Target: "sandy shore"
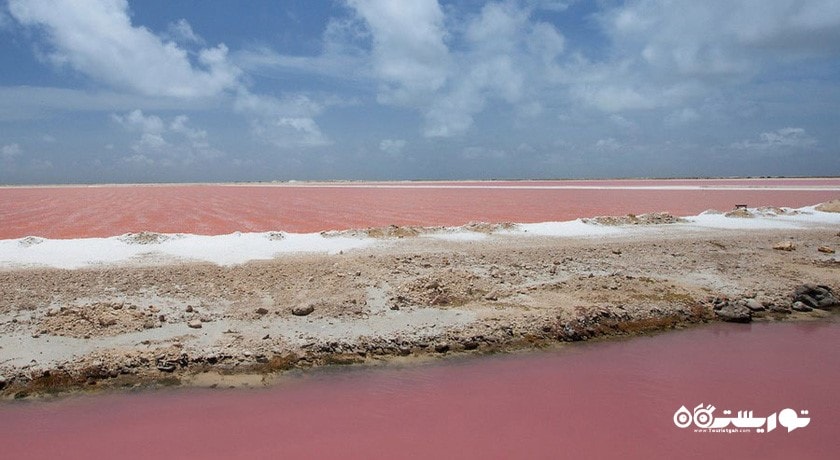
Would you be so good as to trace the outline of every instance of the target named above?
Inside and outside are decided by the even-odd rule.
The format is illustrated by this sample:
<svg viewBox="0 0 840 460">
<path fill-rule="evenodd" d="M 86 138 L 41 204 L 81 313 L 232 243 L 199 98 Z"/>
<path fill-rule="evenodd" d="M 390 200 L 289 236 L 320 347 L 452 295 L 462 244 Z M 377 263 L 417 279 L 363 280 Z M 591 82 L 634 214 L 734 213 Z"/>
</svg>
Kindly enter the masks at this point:
<svg viewBox="0 0 840 460">
<path fill-rule="evenodd" d="M 840 249 L 839 229 L 672 231 L 667 223 L 646 234 L 567 238 L 493 234 L 475 242 L 413 237 L 414 232 L 382 232 L 387 243 L 334 255 L 292 255 L 226 267 L 205 263 L 120 264 L 70 270 L 38 268 L 0 270 L 0 393 L 7 398 L 67 391 L 148 385 L 261 385 L 283 370 L 316 366 L 511 350 L 606 337 L 639 334 L 714 320 L 808 320 L 830 316 L 830 307 L 812 309 L 794 299 L 795 289 L 808 282 L 840 293 L 840 257 L 826 249 Z"/>
</svg>

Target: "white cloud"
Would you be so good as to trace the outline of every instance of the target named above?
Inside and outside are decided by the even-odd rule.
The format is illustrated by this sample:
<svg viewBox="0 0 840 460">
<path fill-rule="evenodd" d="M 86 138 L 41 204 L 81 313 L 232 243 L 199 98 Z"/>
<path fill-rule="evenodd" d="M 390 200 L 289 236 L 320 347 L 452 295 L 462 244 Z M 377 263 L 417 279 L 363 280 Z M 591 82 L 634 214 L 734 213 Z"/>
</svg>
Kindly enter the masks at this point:
<svg viewBox="0 0 840 460">
<path fill-rule="evenodd" d="M 204 39 L 194 32 L 190 24 L 185 19 L 182 19 L 170 24 L 167 29 L 167 38 L 177 43 L 186 44 L 184 45 L 195 44 L 202 45 L 205 43 Z"/>
<path fill-rule="evenodd" d="M 373 67 L 381 83 L 378 99 L 383 103 L 407 105 L 414 104 L 440 89 L 445 83 L 448 76 L 450 61 L 449 51 L 445 43 L 444 14 L 436 0 L 415 0 L 408 2 L 396 2 L 389 0 L 347 0 L 349 4 L 369 27 L 373 38 Z"/>
<path fill-rule="evenodd" d="M 207 132 L 190 126 L 190 119 L 185 115 L 179 115 L 175 117 L 168 123 L 156 115 L 146 115 L 140 110 L 135 110 L 123 115 L 112 114 L 111 118 L 127 130 L 139 134 L 139 138 L 135 139 L 130 146 L 133 153 L 123 159 L 128 162 L 140 164 L 158 164 L 163 166 L 186 165 L 201 161 L 221 157 L 222 153 L 211 147 L 207 139 Z"/>
<path fill-rule="evenodd" d="M 14 18 L 22 24 L 43 29 L 51 47 L 47 55 L 54 64 L 67 65 L 84 74 L 118 88 L 125 89 L 149 96 L 167 96 L 185 98 L 213 96 L 239 86 L 240 70 L 229 62 L 225 44 L 198 50 L 196 62 L 191 62 L 188 51 L 171 42 L 165 42 L 146 28 L 132 25 L 127 0 L 89 0 L 85 2 L 70 0 L 9 0 L 9 9 Z"/>
<path fill-rule="evenodd" d="M 15 160 L 19 156 L 22 154 L 22 148 L 16 143 L 4 145 L 0 148 L 0 158 L 5 162 L 11 162 Z"/>
<path fill-rule="evenodd" d="M 383 139 L 378 146 L 380 150 L 391 155 L 399 155 L 407 144 L 405 140 L 401 139 Z"/>
<path fill-rule="evenodd" d="M 131 130 L 140 131 L 146 134 L 160 134 L 164 132 L 165 128 L 163 120 L 159 117 L 151 115 L 149 116 L 144 115 L 142 111 L 138 109 L 130 112 L 124 115 L 119 115 L 113 114 L 111 118 L 124 127 Z"/>
<path fill-rule="evenodd" d="M 752 140 L 746 140 L 732 144 L 731 147 L 738 149 L 761 150 L 794 149 L 799 149 L 816 146 L 817 140 L 807 134 L 803 128 L 787 127 L 774 131 L 764 132 L 759 135 L 758 141 Z"/>
<path fill-rule="evenodd" d="M 564 10 L 569 2 L 546 1 L 524 2 L 494 2 L 484 5 L 478 13 L 464 18 L 462 28 L 449 28 L 442 9 L 436 0 L 396 3 L 385 0 L 346 0 L 370 35 L 371 48 L 367 56 L 358 43 L 364 34 L 348 22 L 336 22 L 344 35 L 351 29 L 349 48 L 334 45 L 335 36 L 324 34 L 325 48 L 331 51 L 314 58 L 302 58 L 262 52 L 243 56 L 246 66 L 263 65 L 289 69 L 331 68 L 338 62 L 350 64 L 350 74 L 372 80 L 379 85 L 377 99 L 380 103 L 411 108 L 421 113 L 425 121 L 424 134 L 429 137 L 449 137 L 462 134 L 472 126 L 475 115 L 485 110 L 490 102 L 502 102 L 510 105 L 518 116 L 533 117 L 543 113 L 539 90 L 555 85 L 549 77 L 559 72 L 558 57 L 565 51 L 565 38 L 552 24 L 535 21 L 530 17 L 535 9 Z M 457 49 L 450 49 L 449 43 L 458 45 Z"/>
<path fill-rule="evenodd" d="M 281 148 L 300 147 L 315 147 L 329 145 L 333 142 L 323 133 L 314 118 L 322 113 L 325 107 L 340 102 L 334 100 L 316 101 L 304 94 L 295 94 L 280 98 L 256 95 L 245 90 L 241 90 L 237 96 L 235 103 L 235 109 L 250 116 L 252 133 L 260 139 Z"/>
<path fill-rule="evenodd" d="M 618 57 L 598 65 L 583 65 L 581 76 L 586 82 L 573 88 L 573 92 L 585 103 L 604 111 L 645 110 L 683 105 L 687 101 L 712 91 L 724 84 L 748 81 L 768 66 L 787 60 L 816 55 L 840 55 L 840 3 L 832 0 L 778 0 L 771 2 L 759 0 L 732 1 L 726 0 L 629 0 L 598 14 L 600 26 L 611 41 L 612 55 Z"/>
</svg>

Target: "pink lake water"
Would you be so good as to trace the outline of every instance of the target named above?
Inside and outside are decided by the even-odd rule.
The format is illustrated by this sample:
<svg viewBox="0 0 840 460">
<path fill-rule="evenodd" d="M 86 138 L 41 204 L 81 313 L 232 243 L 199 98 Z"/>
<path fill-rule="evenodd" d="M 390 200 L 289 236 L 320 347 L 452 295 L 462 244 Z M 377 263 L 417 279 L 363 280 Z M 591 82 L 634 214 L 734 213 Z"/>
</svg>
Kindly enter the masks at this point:
<svg viewBox="0 0 840 460">
<path fill-rule="evenodd" d="M 840 322 L 833 321 L 781 324 L 719 324 L 622 341 L 572 345 L 554 350 L 492 356 L 459 358 L 401 367 L 336 368 L 293 376 L 270 388 L 255 390 L 179 390 L 75 397 L 45 402 L 7 402 L 0 405 L 0 458 L 198 458 L 202 459 L 321 458 L 719 458 L 804 459 L 836 458 L 840 449 Z M 754 417 L 764 418 L 787 409 L 808 410 L 809 425 L 790 431 L 781 426 L 768 433 L 703 433 L 674 425 L 674 413 L 683 405 L 692 409 L 699 404 L 714 404 L 716 417 L 723 417 L 723 411 L 753 411 Z"/>
</svg>

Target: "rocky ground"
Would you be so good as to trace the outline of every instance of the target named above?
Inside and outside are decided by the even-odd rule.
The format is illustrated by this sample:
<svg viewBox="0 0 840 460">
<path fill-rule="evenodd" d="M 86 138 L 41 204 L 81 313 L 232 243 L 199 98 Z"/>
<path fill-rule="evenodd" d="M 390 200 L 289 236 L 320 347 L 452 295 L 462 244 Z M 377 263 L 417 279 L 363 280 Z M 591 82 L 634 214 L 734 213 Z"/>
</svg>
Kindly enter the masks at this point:
<svg viewBox="0 0 840 460">
<path fill-rule="evenodd" d="M 286 369 L 462 353 L 484 353 L 610 336 L 638 334 L 716 320 L 740 322 L 822 318 L 832 314 L 840 284 L 840 258 L 832 251 L 840 245 L 838 229 L 727 231 L 669 231 L 675 219 L 666 215 L 596 219 L 600 225 L 660 225 L 661 232 L 592 238 L 557 238 L 495 234 L 507 226 L 474 224 L 475 231 L 490 234 L 479 241 L 456 241 L 424 237 L 422 228 L 367 229 L 364 234 L 386 240 L 376 247 L 334 255 L 286 255 L 273 260 L 226 267 L 203 263 L 107 266 L 72 270 L 37 268 L 0 270 L 0 395 L 16 397 L 74 390 L 158 384 L 228 384 L 233 374 L 253 383 Z M 154 244 L 158 236 L 140 235 L 142 243 Z"/>
</svg>

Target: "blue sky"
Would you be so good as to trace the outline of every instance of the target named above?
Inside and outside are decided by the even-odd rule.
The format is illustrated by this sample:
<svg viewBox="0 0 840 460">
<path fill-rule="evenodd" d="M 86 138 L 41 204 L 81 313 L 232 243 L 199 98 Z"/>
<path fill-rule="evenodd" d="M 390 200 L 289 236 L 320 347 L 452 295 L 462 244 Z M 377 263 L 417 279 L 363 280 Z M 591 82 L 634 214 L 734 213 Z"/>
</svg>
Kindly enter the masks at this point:
<svg viewBox="0 0 840 460">
<path fill-rule="evenodd" d="M 835 0 L 509 0 L 505 1 L 367 0 L 226 1 L 218 0 L 1 0 L 0 15 L 0 183 L 143 182 L 320 179 L 406 179 L 640 177 L 766 175 L 840 175 L 840 3 Z"/>
</svg>

